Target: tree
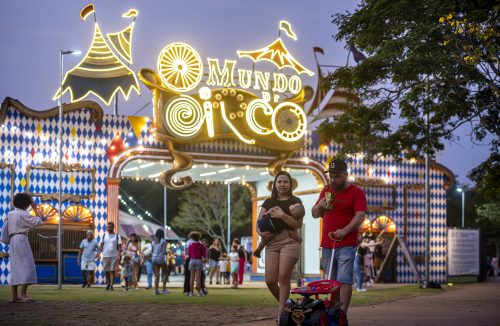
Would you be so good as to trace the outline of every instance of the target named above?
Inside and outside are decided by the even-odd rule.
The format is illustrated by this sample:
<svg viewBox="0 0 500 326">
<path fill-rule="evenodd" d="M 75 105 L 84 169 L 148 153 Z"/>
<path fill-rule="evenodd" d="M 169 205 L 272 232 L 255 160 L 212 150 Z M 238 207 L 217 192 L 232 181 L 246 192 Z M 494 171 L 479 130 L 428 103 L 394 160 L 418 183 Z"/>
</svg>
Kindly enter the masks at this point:
<svg viewBox="0 0 500 326">
<path fill-rule="evenodd" d="M 195 184 L 188 189 L 182 192 L 179 198 L 179 208 L 178 215 L 174 218 L 173 225 L 178 228 L 187 232 L 195 229 L 207 234 L 212 238 L 220 237 L 223 245 L 226 246 L 227 240 L 227 223 L 228 219 L 227 212 L 227 185 L 219 183 L 209 184 Z M 242 186 L 236 184 L 231 186 L 231 234 L 245 225 L 251 225 L 251 220 L 252 213 L 251 200 L 249 191 Z"/>
<path fill-rule="evenodd" d="M 453 133 L 460 125 L 469 124 L 473 131 L 471 135 L 474 141 L 484 141 L 488 135 L 493 136 L 490 145 L 493 155 L 499 153 L 500 138 L 499 47 L 500 41 L 499 7 L 496 1 L 432 0 L 411 1 L 405 0 L 364 0 L 354 13 L 343 13 L 335 15 L 333 19 L 339 30 L 335 37 L 336 41 L 345 40 L 348 48 L 353 46 L 367 53 L 367 58 L 357 65 L 340 68 L 328 75 L 329 87 L 341 87 L 357 94 L 365 105 L 346 108 L 345 113 L 320 125 L 318 131 L 322 142 L 334 141 L 343 145 L 339 153 L 340 157 L 365 151 L 365 161 L 371 161 L 378 155 L 391 155 L 398 160 L 404 151 L 408 157 L 422 156 L 428 148 L 431 154 L 444 148 L 443 141 L 457 141 Z M 425 121 L 428 114 L 429 120 L 428 127 Z"/>
</svg>

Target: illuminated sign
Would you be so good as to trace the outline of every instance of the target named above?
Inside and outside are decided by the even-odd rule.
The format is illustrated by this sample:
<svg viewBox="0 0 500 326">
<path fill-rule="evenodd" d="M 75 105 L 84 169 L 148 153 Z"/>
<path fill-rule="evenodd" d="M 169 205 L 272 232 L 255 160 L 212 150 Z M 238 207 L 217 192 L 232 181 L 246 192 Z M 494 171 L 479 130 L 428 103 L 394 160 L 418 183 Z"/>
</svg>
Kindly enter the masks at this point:
<svg viewBox="0 0 500 326">
<path fill-rule="evenodd" d="M 210 58 L 203 59 L 192 45 L 179 42 L 169 44 L 160 52 L 157 62 L 157 73 L 150 69 L 140 69 L 139 78 L 152 90 L 155 113 L 154 131 L 175 143 L 192 143 L 213 139 L 230 138 L 237 139 L 247 144 L 254 145 L 282 152 L 292 151 L 302 147 L 307 124 L 307 120 L 302 105 L 310 99 L 310 94 L 306 94 L 300 78 L 301 73 L 310 76 L 315 74 L 298 62 L 286 48 L 282 39 L 278 37 L 274 42 L 260 49 L 251 51 L 236 51 L 241 60 L 251 59 L 251 63 L 270 62 L 279 70 L 269 71 L 239 67 L 237 60 Z M 288 22 L 280 21 L 280 28 L 289 37 L 296 40 L 296 36 Z"/>
<path fill-rule="evenodd" d="M 116 93 L 120 91 L 127 100 L 133 89 L 140 94 L 138 81 L 134 73 L 120 58 L 131 64 L 132 62 L 131 48 L 133 32 L 136 18 L 138 14 L 137 10 L 131 9 L 121 17 L 128 18 L 132 18 L 132 22 L 126 28 L 119 32 L 115 33 L 107 33 L 107 40 L 103 35 L 95 18 L 95 7 L 91 4 L 83 8 L 80 14 L 82 21 L 86 19 L 92 14 L 94 14 L 94 33 L 91 45 L 84 58 L 73 68 L 67 72 L 63 80 L 62 87 L 63 94 L 69 91 L 72 102 L 81 100 L 91 94 L 95 95 L 107 105 L 109 105 Z M 61 90 L 60 87 L 53 98 L 55 100 L 59 98 Z"/>
</svg>

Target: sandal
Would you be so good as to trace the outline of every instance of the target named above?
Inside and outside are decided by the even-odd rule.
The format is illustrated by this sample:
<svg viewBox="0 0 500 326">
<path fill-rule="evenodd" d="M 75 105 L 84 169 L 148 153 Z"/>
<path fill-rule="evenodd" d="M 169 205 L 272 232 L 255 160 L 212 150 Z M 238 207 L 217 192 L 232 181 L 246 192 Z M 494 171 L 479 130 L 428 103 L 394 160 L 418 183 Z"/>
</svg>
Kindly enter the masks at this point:
<svg viewBox="0 0 500 326">
<path fill-rule="evenodd" d="M 18 299 L 17 303 L 18 302 L 19 303 L 30 303 L 34 301 L 31 298 L 27 297 L 23 298 Z"/>
</svg>

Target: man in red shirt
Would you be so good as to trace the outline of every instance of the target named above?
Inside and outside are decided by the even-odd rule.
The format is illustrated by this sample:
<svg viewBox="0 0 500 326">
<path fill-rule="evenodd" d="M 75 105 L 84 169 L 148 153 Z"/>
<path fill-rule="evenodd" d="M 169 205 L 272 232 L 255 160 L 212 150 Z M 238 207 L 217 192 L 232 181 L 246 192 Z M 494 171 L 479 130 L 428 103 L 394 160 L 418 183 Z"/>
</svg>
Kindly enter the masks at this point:
<svg viewBox="0 0 500 326">
<path fill-rule="evenodd" d="M 364 220 L 366 214 L 367 208 L 366 196 L 362 189 L 355 185 L 348 182 L 347 179 L 348 175 L 346 163 L 342 160 L 332 160 L 329 165 L 329 170 L 324 172 L 329 174 L 330 184 L 324 187 L 315 205 L 312 209 L 312 216 L 315 218 L 323 218 L 322 238 L 321 242 L 322 252 L 321 266 L 325 272 L 325 275 L 329 275 L 330 262 L 332 250 L 334 243 L 331 239 L 338 239 L 335 242 L 335 254 L 332 269 L 332 279 L 339 281 L 342 285 L 340 292 L 340 299 L 342 303 L 342 308 L 346 313 L 351 300 L 353 279 L 353 266 L 356 250 L 358 243 L 358 228 Z"/>
</svg>

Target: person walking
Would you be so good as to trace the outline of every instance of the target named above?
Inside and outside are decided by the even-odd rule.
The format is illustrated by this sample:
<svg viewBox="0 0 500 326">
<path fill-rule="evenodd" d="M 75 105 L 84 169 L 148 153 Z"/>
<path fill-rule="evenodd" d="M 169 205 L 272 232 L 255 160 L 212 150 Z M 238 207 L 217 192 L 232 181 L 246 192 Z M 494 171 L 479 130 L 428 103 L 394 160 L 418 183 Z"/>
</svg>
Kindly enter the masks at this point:
<svg viewBox="0 0 500 326">
<path fill-rule="evenodd" d="M 102 261 L 103 265 L 103 269 L 106 275 L 106 283 L 107 281 L 106 291 L 112 291 L 114 290 L 113 286 L 114 282 L 116 268 L 121 259 L 121 237 L 117 234 L 114 233 L 114 228 L 115 226 L 113 222 L 108 222 L 107 224 L 106 231 L 100 244 L 99 249 L 97 253 L 95 258 L 97 259 L 102 252 L 103 259 Z"/>
<path fill-rule="evenodd" d="M 265 200 L 260 210 L 258 219 L 262 219 L 265 214 L 269 214 L 276 231 L 276 233 L 258 231 L 260 236 L 267 242 L 265 249 L 265 278 L 267 287 L 271 293 L 279 303 L 277 321 L 279 321 L 279 316 L 284 309 L 290 293 L 291 285 L 291 278 L 294 267 L 300 257 L 301 245 L 296 239 L 291 238 L 288 230 L 301 228 L 303 223 L 304 211 L 301 200 L 297 197 L 293 196 L 292 189 L 292 178 L 288 172 L 280 171 L 275 177 L 272 188 L 271 197 Z M 296 214 L 291 213 L 289 207 L 296 204 L 300 204 L 301 208 L 296 210 Z"/>
<path fill-rule="evenodd" d="M 81 270 L 83 281 L 82 288 L 86 287 L 90 288 L 94 280 L 95 270 L 96 268 L 95 259 L 98 249 L 98 243 L 96 239 L 94 239 L 94 235 L 92 230 L 87 230 L 87 237 L 81 241 L 78 255 L 77 260 L 77 264 L 81 266 Z"/>
<path fill-rule="evenodd" d="M 10 281 L 12 296 L 9 302 L 14 303 L 20 302 L 23 303 L 32 301 L 27 295 L 27 290 L 29 285 L 37 283 L 37 278 L 35 264 L 32 251 L 28 239 L 28 234 L 31 228 L 43 225 L 42 219 L 39 216 L 38 207 L 29 194 L 25 193 L 19 193 L 14 196 L 13 200 L 14 210 L 10 211 L 5 219 L 0 241 L 9 245 L 10 275 Z M 36 216 L 31 216 L 26 210 L 31 207 Z M 18 287 L 20 286 L 21 293 L 18 295 Z"/>
<path fill-rule="evenodd" d="M 364 220 L 367 209 L 366 195 L 361 188 L 353 184 L 349 183 L 347 179 L 348 175 L 346 163 L 342 160 L 337 159 L 330 161 L 328 170 L 324 172 L 329 174 L 330 183 L 323 188 L 315 205 L 312 209 L 312 214 L 313 218 L 323 218 L 323 223 L 321 244 L 322 250 L 322 265 L 326 275 L 329 275 L 330 260 L 334 243 L 332 239 L 336 239 L 335 248 L 335 254 L 332 269 L 332 279 L 336 280 L 342 284 L 340 291 L 340 300 L 342 304 L 343 316 L 346 316 L 351 299 L 352 294 L 353 274 L 353 268 L 358 240 L 358 228 Z"/>
<path fill-rule="evenodd" d="M 131 259 L 131 263 L 133 267 L 132 275 L 131 273 L 130 278 L 130 289 L 138 289 L 138 275 L 140 271 L 140 265 L 142 252 L 141 249 L 141 244 L 139 238 L 135 233 L 131 233 L 128 240 L 126 249 L 126 253 Z"/>
</svg>

